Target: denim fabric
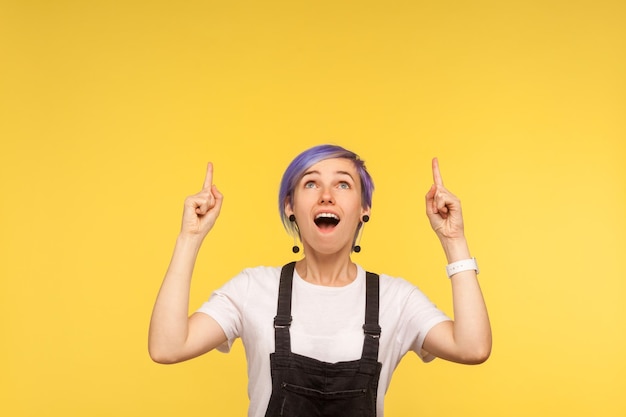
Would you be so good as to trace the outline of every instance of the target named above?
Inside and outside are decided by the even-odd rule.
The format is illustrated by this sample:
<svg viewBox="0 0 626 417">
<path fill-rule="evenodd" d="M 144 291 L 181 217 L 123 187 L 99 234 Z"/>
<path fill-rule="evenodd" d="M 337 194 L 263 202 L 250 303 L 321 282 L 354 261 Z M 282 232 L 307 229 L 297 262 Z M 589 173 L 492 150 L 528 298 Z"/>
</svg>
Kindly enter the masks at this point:
<svg viewBox="0 0 626 417">
<path fill-rule="evenodd" d="M 289 417 L 340 417 L 376 417 L 376 396 L 381 364 L 363 359 L 348 362 L 328 363 L 291 353 L 287 354 L 274 353 L 270 355 L 272 372 L 273 390 L 266 417 L 284 416 Z"/>
</svg>

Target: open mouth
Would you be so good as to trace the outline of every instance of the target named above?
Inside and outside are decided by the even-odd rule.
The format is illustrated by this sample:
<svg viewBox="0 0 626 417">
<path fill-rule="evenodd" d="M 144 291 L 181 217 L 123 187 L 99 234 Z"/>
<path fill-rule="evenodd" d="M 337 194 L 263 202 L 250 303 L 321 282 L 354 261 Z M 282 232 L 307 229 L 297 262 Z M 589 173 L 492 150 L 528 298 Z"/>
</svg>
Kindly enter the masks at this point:
<svg viewBox="0 0 626 417">
<path fill-rule="evenodd" d="M 329 230 L 337 226 L 340 220 L 338 216 L 332 213 L 320 213 L 315 217 L 314 221 L 317 227 L 323 230 Z"/>
</svg>

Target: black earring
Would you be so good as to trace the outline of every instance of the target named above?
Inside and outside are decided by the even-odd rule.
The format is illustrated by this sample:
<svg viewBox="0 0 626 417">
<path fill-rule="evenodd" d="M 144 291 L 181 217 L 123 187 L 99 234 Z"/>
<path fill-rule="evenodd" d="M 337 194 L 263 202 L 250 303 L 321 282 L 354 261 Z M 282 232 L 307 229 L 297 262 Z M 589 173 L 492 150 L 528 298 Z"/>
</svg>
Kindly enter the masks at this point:
<svg viewBox="0 0 626 417">
<path fill-rule="evenodd" d="M 353 248 L 353 249 L 355 253 L 359 253 L 361 250 L 360 241 L 362 233 L 363 225 L 363 224 L 359 227 L 358 235 L 357 236 L 357 243 Z M 367 223 L 370 219 L 369 215 L 364 215 L 362 218 L 362 223 Z"/>
<path fill-rule="evenodd" d="M 298 253 L 300 250 L 296 243 L 296 235 L 294 232 L 294 244 L 292 248 L 292 252 L 294 253 Z M 295 224 L 297 230 L 297 223 L 295 223 L 296 219 L 294 214 L 290 214 L 292 215 L 289 215 L 289 221 Z"/>
</svg>

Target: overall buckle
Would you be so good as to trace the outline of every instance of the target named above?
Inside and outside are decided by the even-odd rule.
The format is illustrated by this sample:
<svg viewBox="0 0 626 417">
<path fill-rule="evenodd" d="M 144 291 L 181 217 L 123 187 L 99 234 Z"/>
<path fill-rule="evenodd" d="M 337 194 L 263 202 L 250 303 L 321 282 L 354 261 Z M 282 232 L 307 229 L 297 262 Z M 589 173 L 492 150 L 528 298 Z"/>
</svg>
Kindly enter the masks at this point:
<svg viewBox="0 0 626 417">
<path fill-rule="evenodd" d="M 274 327 L 275 329 L 280 328 L 289 328 L 292 321 L 292 316 L 276 316 L 274 319 Z"/>
<path fill-rule="evenodd" d="M 377 324 L 364 324 L 363 327 L 364 333 L 369 336 L 373 338 L 379 338 L 381 333 L 381 327 Z"/>
</svg>

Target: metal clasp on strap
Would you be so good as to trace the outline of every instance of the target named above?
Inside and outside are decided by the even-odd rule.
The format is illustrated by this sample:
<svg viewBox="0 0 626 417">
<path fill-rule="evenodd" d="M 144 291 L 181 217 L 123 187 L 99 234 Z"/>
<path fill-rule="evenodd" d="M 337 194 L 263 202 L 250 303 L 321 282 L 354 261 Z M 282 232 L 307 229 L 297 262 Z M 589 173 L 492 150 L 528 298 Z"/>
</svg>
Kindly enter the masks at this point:
<svg viewBox="0 0 626 417">
<path fill-rule="evenodd" d="M 290 327 L 290 325 L 292 321 L 292 316 L 275 316 L 274 321 L 274 328 L 285 328 Z"/>
<path fill-rule="evenodd" d="M 381 327 L 377 324 L 364 324 L 363 327 L 364 333 L 369 336 L 373 338 L 379 338 L 381 333 Z"/>
</svg>

